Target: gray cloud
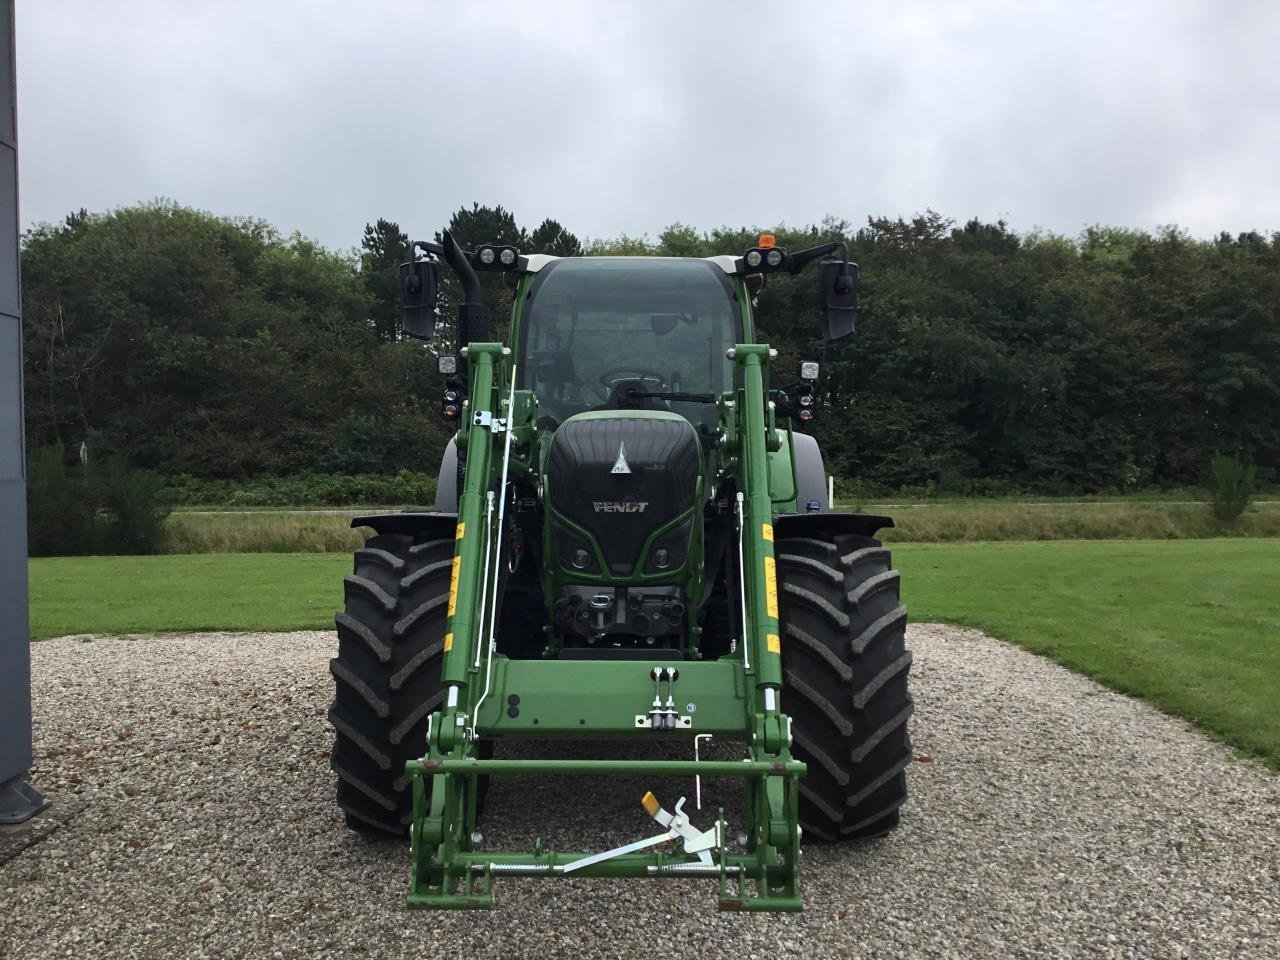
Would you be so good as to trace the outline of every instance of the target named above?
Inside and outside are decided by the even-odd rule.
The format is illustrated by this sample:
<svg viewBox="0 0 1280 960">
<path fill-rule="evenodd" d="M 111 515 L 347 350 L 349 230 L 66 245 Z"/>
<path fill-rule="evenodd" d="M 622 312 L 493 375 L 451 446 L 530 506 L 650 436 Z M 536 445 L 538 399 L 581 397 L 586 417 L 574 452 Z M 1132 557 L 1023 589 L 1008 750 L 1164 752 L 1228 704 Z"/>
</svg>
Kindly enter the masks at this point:
<svg viewBox="0 0 1280 960">
<path fill-rule="evenodd" d="M 62 1 L 19 4 L 17 24 L 22 213 L 28 223 L 165 196 L 219 213 L 259 216 L 337 247 L 355 245 L 365 222 L 384 215 L 422 236 L 470 201 L 508 205 L 527 226 L 553 215 L 580 235 L 653 234 L 675 220 L 698 226 L 815 222 L 828 213 L 854 221 L 933 208 L 958 219 L 976 216 L 1073 234 L 1091 222 L 1143 227 L 1176 222 L 1196 233 L 1280 228 L 1280 77 L 1273 60 L 1280 43 L 1280 11 L 1267 2 L 972 3 L 514 3 L 124 2 Z"/>
</svg>

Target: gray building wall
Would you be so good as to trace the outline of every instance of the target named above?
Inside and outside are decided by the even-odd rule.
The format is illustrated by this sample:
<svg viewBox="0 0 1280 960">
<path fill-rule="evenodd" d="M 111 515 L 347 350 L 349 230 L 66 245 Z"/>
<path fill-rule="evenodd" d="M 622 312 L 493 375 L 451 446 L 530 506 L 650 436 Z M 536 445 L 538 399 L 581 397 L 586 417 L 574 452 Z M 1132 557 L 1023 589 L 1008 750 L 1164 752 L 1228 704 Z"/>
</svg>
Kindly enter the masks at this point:
<svg viewBox="0 0 1280 960">
<path fill-rule="evenodd" d="M 20 318 L 13 0 L 0 0 L 0 785 L 10 785 L 15 778 L 24 778 L 32 763 L 29 642 L 26 552 L 27 541 L 22 402 L 22 343 Z"/>
</svg>

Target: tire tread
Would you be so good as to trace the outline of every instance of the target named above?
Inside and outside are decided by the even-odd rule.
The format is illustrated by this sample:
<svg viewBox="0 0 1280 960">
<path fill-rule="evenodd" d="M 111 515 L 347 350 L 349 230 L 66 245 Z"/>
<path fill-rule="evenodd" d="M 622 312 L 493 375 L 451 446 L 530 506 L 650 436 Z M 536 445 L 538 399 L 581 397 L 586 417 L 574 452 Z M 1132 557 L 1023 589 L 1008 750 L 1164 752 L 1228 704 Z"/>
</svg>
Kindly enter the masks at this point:
<svg viewBox="0 0 1280 960">
<path fill-rule="evenodd" d="M 906 767 L 913 761 L 908 726 L 914 708 L 907 688 L 912 655 L 905 645 L 906 609 L 899 601 L 900 576 L 891 566 L 891 553 L 873 538 L 836 533 L 828 537 L 782 538 L 776 544 L 783 665 L 783 707 L 791 717 L 795 756 L 807 763 L 810 770 L 799 786 L 800 822 L 806 836 L 818 840 L 862 839 L 883 834 L 896 827 L 906 795 Z"/>
</svg>

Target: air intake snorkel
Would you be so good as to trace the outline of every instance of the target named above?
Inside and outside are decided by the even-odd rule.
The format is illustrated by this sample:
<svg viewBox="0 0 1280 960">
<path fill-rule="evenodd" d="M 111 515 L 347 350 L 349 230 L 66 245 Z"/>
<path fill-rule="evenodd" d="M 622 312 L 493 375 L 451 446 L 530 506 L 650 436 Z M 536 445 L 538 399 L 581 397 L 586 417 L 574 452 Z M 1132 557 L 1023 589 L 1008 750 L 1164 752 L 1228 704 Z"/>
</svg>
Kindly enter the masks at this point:
<svg viewBox="0 0 1280 960">
<path fill-rule="evenodd" d="M 463 301 L 458 308 L 458 345 L 460 349 L 472 342 L 485 342 L 489 339 L 490 313 L 488 306 L 482 302 L 482 294 L 477 275 L 470 262 L 468 255 L 447 229 L 442 236 L 442 252 L 444 258 L 463 287 Z"/>
</svg>

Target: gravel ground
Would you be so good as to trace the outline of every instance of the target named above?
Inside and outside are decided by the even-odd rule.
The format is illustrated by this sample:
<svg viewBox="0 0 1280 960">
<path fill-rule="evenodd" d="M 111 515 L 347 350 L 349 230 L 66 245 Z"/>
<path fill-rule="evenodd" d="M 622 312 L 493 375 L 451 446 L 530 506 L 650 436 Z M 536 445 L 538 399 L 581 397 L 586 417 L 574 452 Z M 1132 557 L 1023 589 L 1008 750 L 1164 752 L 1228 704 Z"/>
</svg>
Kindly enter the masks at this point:
<svg viewBox="0 0 1280 960">
<path fill-rule="evenodd" d="M 916 762 L 902 829 L 888 838 L 857 847 L 806 846 L 803 876 L 808 907 L 802 915 L 717 915 L 712 885 L 693 881 L 502 881 L 492 913 L 412 914 L 401 906 L 408 878 L 407 846 L 363 841 L 343 829 L 332 805 L 325 710 L 332 689 L 325 666 L 334 642 L 328 633 L 54 640 L 33 646 L 38 785 L 74 817 L 0 868 L 0 957 L 317 957 L 321 956 L 592 957 L 1280 957 L 1280 779 L 1163 715 L 1031 655 L 970 631 L 927 625 L 913 627 Z M 539 832 L 554 846 L 622 842 L 652 829 L 635 804 L 642 784 L 611 780 L 564 781 L 495 781 L 486 825 L 487 843 L 523 845 Z"/>
</svg>

